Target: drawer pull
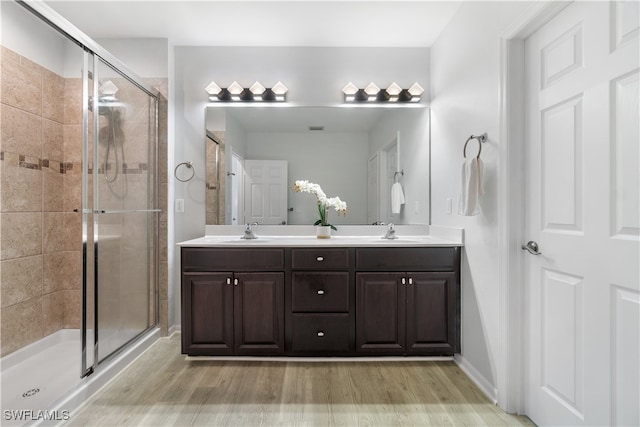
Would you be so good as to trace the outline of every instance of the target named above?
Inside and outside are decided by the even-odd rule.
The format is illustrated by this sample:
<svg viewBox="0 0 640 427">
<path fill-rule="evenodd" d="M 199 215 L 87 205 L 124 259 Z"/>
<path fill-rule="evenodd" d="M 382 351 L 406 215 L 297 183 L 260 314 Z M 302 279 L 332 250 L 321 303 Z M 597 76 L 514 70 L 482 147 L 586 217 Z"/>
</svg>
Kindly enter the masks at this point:
<svg viewBox="0 0 640 427">
<path fill-rule="evenodd" d="M 323 256 L 319 256 L 315 259 L 319 262 L 320 262 L 324 261 L 324 257 Z"/>
<path fill-rule="evenodd" d="M 317 331 L 317 336 L 320 337 L 324 337 L 325 333 L 323 331 L 319 331 L 318 333 Z"/>
<path fill-rule="evenodd" d="M 324 295 L 325 293 L 325 291 L 323 290 L 318 290 L 317 293 L 319 295 Z"/>
</svg>

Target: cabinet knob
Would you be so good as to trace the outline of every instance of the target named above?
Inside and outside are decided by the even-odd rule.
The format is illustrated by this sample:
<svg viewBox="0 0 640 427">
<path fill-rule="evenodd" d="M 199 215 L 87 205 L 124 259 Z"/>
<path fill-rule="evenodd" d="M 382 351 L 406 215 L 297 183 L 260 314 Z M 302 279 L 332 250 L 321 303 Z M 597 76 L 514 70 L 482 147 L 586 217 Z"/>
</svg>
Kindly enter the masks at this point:
<svg viewBox="0 0 640 427">
<path fill-rule="evenodd" d="M 227 285 L 231 285 L 231 278 L 228 277 L 226 280 Z"/>
<path fill-rule="evenodd" d="M 317 293 L 319 295 L 324 295 L 325 293 L 325 291 L 323 290 L 318 290 Z"/>
<path fill-rule="evenodd" d="M 411 285 L 413 284 L 413 279 L 410 277 L 408 280 L 408 284 Z"/>
<path fill-rule="evenodd" d="M 234 286 L 236 286 L 240 283 L 239 282 L 237 278 L 234 278 L 234 283 L 233 281 Z"/>
<path fill-rule="evenodd" d="M 323 256 L 319 256 L 315 259 L 319 262 L 321 262 L 325 259 L 324 258 Z"/>
<path fill-rule="evenodd" d="M 401 284 L 404 285 L 406 284 L 406 278 L 403 277 L 401 280 Z"/>
<path fill-rule="evenodd" d="M 324 337 L 325 333 L 323 331 L 319 331 L 318 333 L 317 331 L 317 336 L 320 337 Z"/>
</svg>

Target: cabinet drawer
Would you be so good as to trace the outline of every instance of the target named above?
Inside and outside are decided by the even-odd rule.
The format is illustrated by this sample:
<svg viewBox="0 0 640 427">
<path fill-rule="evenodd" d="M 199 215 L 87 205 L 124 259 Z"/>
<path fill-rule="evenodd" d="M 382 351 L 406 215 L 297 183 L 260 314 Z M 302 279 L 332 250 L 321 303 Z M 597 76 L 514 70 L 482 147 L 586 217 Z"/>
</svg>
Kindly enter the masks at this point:
<svg viewBox="0 0 640 427">
<path fill-rule="evenodd" d="M 348 248 L 297 248 L 291 250 L 292 269 L 322 270 L 334 269 L 348 269 L 349 265 L 349 252 Z"/>
<path fill-rule="evenodd" d="M 292 310 L 295 312 L 349 312 L 349 272 L 292 272 Z"/>
<path fill-rule="evenodd" d="M 343 314 L 294 314 L 292 326 L 292 348 L 294 352 L 349 352 L 349 315 L 345 313 Z"/>
<path fill-rule="evenodd" d="M 459 248 L 455 247 L 423 247 L 419 248 L 356 248 L 356 268 L 360 270 L 379 271 L 454 271 L 458 262 L 459 256 Z"/>
<path fill-rule="evenodd" d="M 182 248 L 182 267 L 184 272 L 221 271 L 219 270 L 230 271 L 238 270 L 245 271 L 257 271 L 280 270 L 284 269 L 284 250 L 279 248 L 263 248 L 255 249 L 233 248 Z"/>
</svg>

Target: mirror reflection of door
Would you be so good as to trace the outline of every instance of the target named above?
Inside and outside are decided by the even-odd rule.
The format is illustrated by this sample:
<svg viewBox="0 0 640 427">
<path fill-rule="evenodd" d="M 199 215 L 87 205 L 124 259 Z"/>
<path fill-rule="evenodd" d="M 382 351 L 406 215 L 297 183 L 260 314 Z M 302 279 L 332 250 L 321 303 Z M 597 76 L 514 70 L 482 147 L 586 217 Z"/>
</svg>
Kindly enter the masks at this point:
<svg viewBox="0 0 640 427">
<path fill-rule="evenodd" d="M 277 160 L 245 160 L 244 165 L 245 174 L 244 191 L 244 222 L 261 224 L 280 225 L 287 223 L 287 197 L 288 193 L 287 182 L 288 165 L 287 161 Z"/>
<path fill-rule="evenodd" d="M 243 195 L 244 191 L 244 172 L 243 163 L 244 161 L 238 153 L 232 152 L 231 172 L 227 172 L 227 180 L 230 184 L 230 221 L 227 221 L 228 224 L 236 225 L 240 223 L 239 220 L 241 214 L 244 210 L 244 199 Z"/>
</svg>

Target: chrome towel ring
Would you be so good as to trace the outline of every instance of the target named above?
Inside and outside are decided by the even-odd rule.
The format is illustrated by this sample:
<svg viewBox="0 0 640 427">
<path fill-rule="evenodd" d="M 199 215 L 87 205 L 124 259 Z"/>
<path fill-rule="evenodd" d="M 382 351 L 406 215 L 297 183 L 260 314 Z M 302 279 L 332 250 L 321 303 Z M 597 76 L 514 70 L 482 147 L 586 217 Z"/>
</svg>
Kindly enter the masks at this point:
<svg viewBox="0 0 640 427">
<path fill-rule="evenodd" d="M 190 161 L 180 162 L 175 168 L 174 171 L 174 175 L 177 180 L 181 182 L 186 182 L 191 180 L 195 175 L 195 168 L 192 162 Z M 178 168 L 183 165 L 187 167 L 187 168 L 191 169 L 191 174 L 188 178 L 184 179 L 179 178 L 177 174 Z"/>
<path fill-rule="evenodd" d="M 479 148 L 478 153 L 476 157 L 479 159 L 480 157 L 481 152 L 482 148 L 482 144 L 486 141 L 487 137 L 487 133 L 484 133 L 478 136 L 472 135 L 466 140 L 463 150 L 463 155 L 465 159 L 466 157 L 466 151 L 468 143 L 473 139 L 476 139 L 479 143 Z"/>
</svg>

